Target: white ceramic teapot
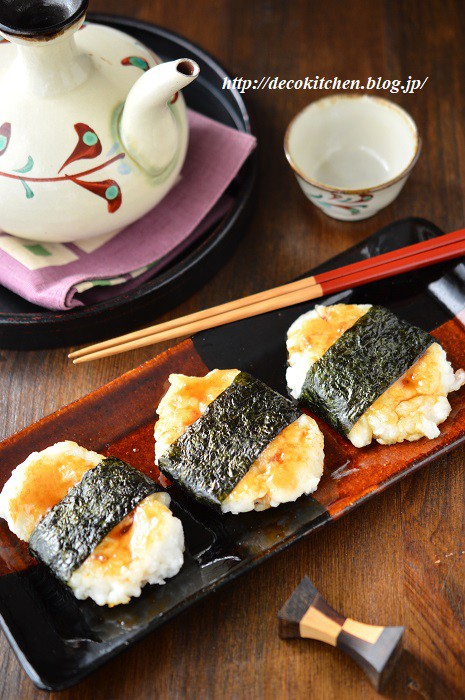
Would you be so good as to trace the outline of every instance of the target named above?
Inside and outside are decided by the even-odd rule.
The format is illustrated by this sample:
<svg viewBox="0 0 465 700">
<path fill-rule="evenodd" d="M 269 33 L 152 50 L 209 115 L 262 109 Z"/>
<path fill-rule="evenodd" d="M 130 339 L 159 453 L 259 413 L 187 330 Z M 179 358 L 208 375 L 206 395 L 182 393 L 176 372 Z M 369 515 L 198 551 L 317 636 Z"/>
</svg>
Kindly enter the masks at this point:
<svg viewBox="0 0 465 700">
<path fill-rule="evenodd" d="M 1 0 L 0 9 L 0 230 L 30 240 L 64 242 L 76 241 L 119 231 L 154 207 L 167 193 L 177 180 L 186 154 L 188 133 L 185 105 L 179 91 L 197 77 L 199 69 L 195 62 L 186 58 L 163 63 L 147 48 L 128 35 L 108 27 L 83 22 L 89 0 Z"/>
</svg>

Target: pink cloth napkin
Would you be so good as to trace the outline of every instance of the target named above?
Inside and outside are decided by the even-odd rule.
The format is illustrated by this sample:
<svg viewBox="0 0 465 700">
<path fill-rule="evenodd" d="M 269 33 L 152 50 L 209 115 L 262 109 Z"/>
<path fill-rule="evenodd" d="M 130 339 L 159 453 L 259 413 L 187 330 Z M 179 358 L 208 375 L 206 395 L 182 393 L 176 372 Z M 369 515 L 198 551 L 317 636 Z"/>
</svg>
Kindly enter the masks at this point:
<svg viewBox="0 0 465 700">
<path fill-rule="evenodd" d="M 66 244 L 35 243 L 0 233 L 0 283 L 32 302 L 49 309 L 64 310 L 91 303 L 123 293 L 158 273 L 221 218 L 231 205 L 232 199 L 224 193 L 257 143 L 255 137 L 223 125 L 195 112 L 189 111 L 190 142 L 181 180 L 156 207 L 141 219 L 110 239 Z"/>
</svg>

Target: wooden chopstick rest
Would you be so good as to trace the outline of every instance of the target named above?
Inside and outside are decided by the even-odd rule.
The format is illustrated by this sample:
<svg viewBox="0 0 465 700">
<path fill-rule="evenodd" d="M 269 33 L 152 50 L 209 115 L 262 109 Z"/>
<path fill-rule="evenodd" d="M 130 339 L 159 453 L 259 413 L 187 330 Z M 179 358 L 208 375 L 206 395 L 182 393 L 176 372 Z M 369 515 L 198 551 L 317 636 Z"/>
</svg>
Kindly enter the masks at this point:
<svg viewBox="0 0 465 700">
<path fill-rule="evenodd" d="M 309 578 L 305 576 L 278 614 L 279 622 L 279 633 L 281 638 L 289 638 L 298 637 L 318 640 L 339 648 L 353 658 L 368 676 L 375 689 L 379 690 L 386 681 L 402 652 L 402 640 L 405 627 L 386 627 L 364 624 L 343 616 L 333 609 L 319 593 Z"/>
</svg>

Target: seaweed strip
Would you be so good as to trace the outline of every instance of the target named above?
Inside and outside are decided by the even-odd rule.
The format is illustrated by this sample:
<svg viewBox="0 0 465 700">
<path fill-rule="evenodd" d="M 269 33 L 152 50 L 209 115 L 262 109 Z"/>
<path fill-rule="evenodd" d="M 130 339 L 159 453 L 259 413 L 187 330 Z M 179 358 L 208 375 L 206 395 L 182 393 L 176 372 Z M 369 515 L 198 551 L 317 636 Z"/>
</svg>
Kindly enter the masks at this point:
<svg viewBox="0 0 465 700">
<path fill-rule="evenodd" d="M 435 340 L 428 333 L 400 319 L 393 313 L 381 306 L 374 306 L 341 336 L 308 371 L 301 392 L 300 403 L 318 415 L 341 434 L 347 435 L 360 417 L 390 386 L 406 372 Z"/>
<path fill-rule="evenodd" d="M 201 417 L 187 428 L 185 432 L 173 443 L 159 460 L 159 468 L 196 498 L 218 509 L 224 500 L 248 471 L 252 464 L 271 441 L 286 427 L 301 415 L 300 411 L 288 400 L 247 373 L 242 372 L 237 375 L 232 384 L 210 403 Z"/>
<path fill-rule="evenodd" d="M 81 481 L 69 490 L 66 496 L 48 512 L 35 528 L 29 540 L 29 552 L 37 559 L 50 568 L 57 578 L 66 583 L 74 571 L 79 567 L 106 535 L 148 495 L 161 490 L 159 486 L 144 474 L 116 458 L 110 457 L 104 459 L 95 467 L 85 473 Z"/>
</svg>

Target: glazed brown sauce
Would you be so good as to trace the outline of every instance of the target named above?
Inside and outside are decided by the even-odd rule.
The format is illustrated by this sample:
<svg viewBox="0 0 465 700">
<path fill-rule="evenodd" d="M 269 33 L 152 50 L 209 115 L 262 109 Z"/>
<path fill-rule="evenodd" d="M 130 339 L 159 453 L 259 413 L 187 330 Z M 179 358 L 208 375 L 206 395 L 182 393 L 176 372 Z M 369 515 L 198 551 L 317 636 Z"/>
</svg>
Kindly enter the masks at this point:
<svg viewBox="0 0 465 700">
<path fill-rule="evenodd" d="M 95 576 L 98 569 L 98 575 L 109 576 L 120 575 L 123 568 L 137 563 L 138 558 L 143 557 L 153 541 L 162 537 L 165 518 L 169 515 L 169 511 L 163 503 L 159 501 L 156 494 L 147 497 L 108 533 L 80 567 L 79 571 L 87 577 Z M 157 528 L 153 527 L 153 522 L 157 522 Z"/>
<path fill-rule="evenodd" d="M 16 519 L 21 515 L 26 515 L 31 524 L 31 531 L 48 510 L 58 503 L 66 494 L 70 488 L 80 481 L 84 473 L 95 465 L 82 457 L 68 455 L 61 458 L 55 457 L 43 457 L 35 462 L 28 471 L 27 480 L 18 494 L 11 502 L 10 508 L 12 517 Z"/>
<path fill-rule="evenodd" d="M 93 567 L 100 564 L 105 566 L 105 573 L 109 574 L 114 573 L 122 567 L 129 565 L 132 559 L 131 546 L 131 540 L 135 509 L 114 527 L 96 548 L 87 560 Z"/>
<path fill-rule="evenodd" d="M 306 471 L 307 465 L 312 456 L 322 450 L 322 437 L 314 424 L 306 418 L 299 418 L 284 429 L 272 440 L 255 461 L 245 475 L 239 482 L 228 497 L 232 502 L 250 493 L 260 495 L 259 499 L 255 498 L 255 504 L 260 502 L 263 507 L 269 506 L 273 493 L 280 492 L 291 492 L 297 490 L 302 473 Z"/>
<path fill-rule="evenodd" d="M 166 449 L 182 435 L 188 426 L 195 422 L 203 413 L 208 405 L 220 395 L 233 381 L 239 370 L 214 370 L 204 377 L 194 377 L 175 375 L 171 376 L 171 387 L 159 405 L 160 417 L 155 427 L 155 439 L 163 446 L 162 451 Z"/>
<path fill-rule="evenodd" d="M 318 313 L 304 320 L 301 325 L 288 334 L 287 345 L 289 354 L 298 353 L 304 353 L 313 362 L 317 361 L 342 335 L 348 329 L 354 325 L 357 320 L 367 313 L 368 309 L 357 305 L 336 304 L 330 307 L 318 307 Z"/>
</svg>

